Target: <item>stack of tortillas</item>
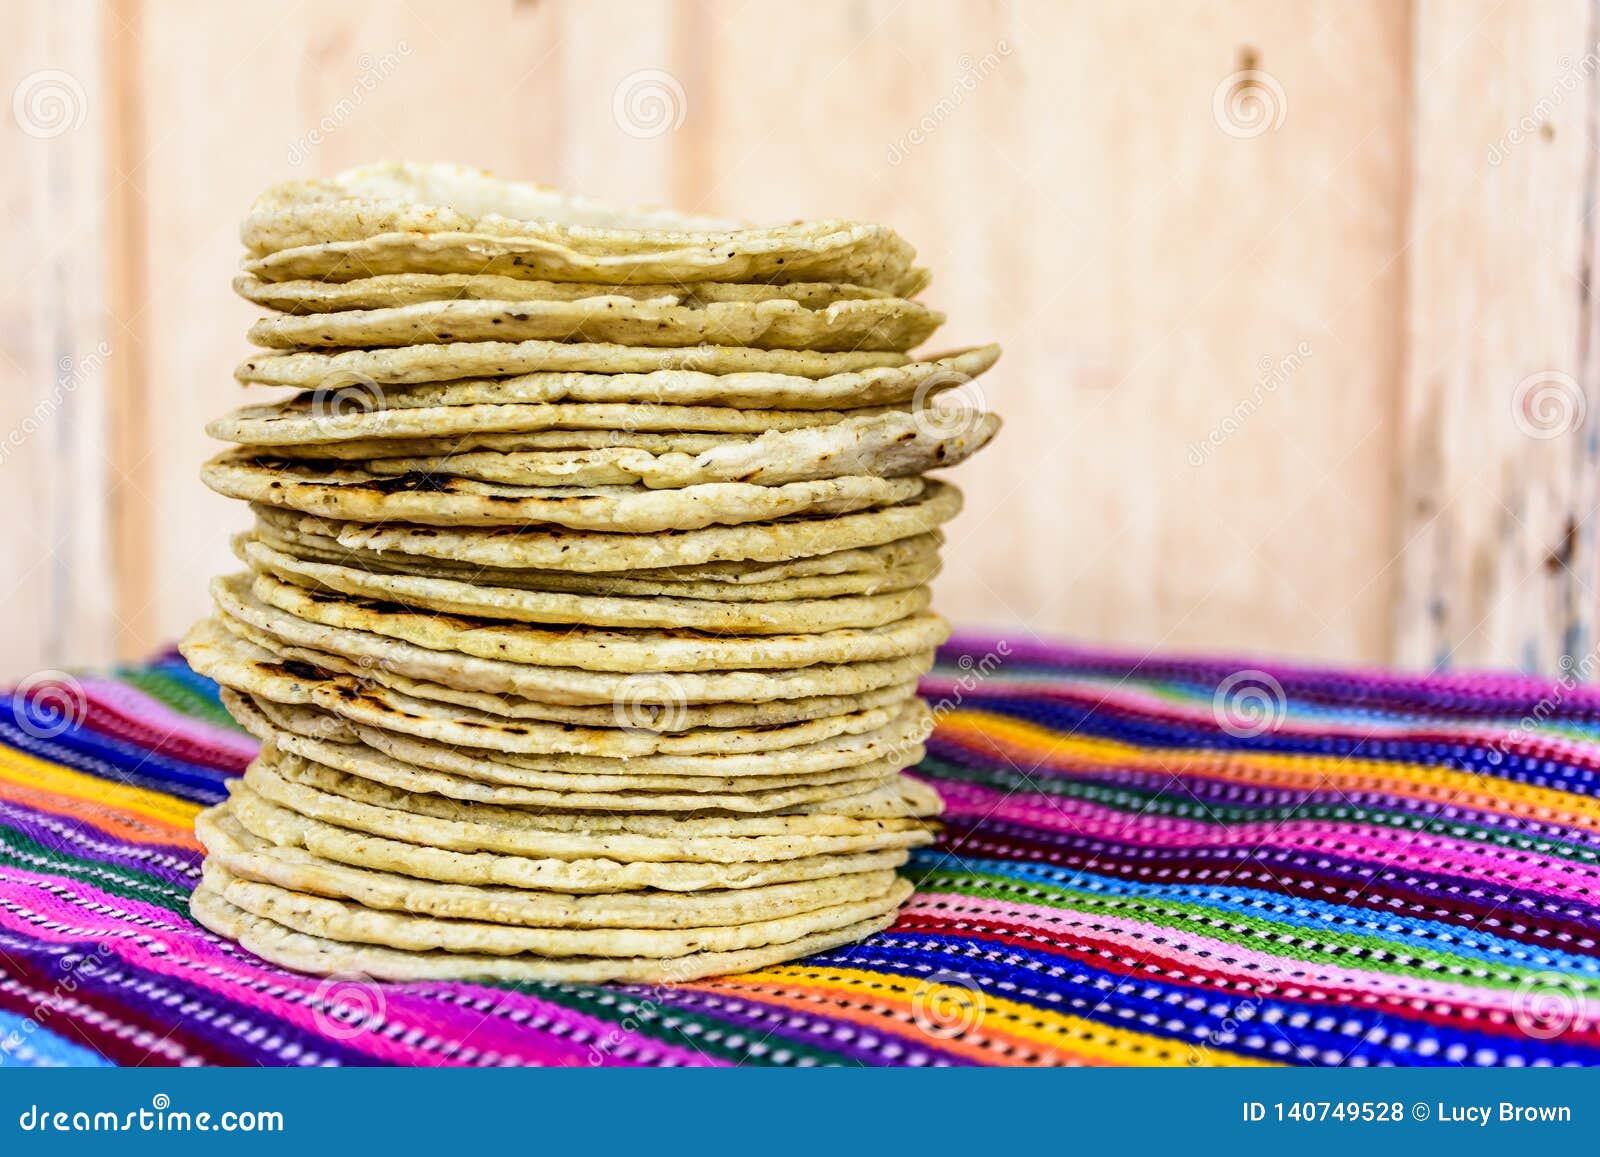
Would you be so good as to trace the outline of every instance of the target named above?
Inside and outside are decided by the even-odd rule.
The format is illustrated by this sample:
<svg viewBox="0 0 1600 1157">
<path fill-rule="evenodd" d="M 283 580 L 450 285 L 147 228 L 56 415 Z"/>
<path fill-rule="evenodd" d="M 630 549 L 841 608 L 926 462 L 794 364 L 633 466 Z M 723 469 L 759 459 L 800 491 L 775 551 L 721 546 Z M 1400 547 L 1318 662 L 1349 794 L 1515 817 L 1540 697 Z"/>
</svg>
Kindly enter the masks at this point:
<svg viewBox="0 0 1600 1157">
<path fill-rule="evenodd" d="M 888 925 L 911 889 L 895 870 L 933 835 L 938 796 L 901 772 L 921 759 L 932 716 L 915 691 L 948 627 L 927 609 L 944 524 L 960 508 L 957 490 L 924 474 L 967 457 L 995 432 L 970 382 L 999 356 L 992 346 L 919 361 L 908 355 L 944 318 L 912 298 L 927 282 L 908 245 L 888 228 L 833 220 L 756 229 L 651 210 L 622 211 L 451 166 L 385 165 L 270 190 L 247 218 L 241 295 L 274 311 L 249 331 L 263 352 L 238 367 L 241 382 L 302 392 L 221 417 L 210 432 L 238 445 L 204 467 L 211 488 L 252 504 L 256 526 L 235 544 L 247 571 L 215 580 L 216 613 L 187 636 L 183 654 L 222 685 L 227 708 L 264 746 L 228 800 L 197 820 L 207 857 L 192 911 L 207 927 L 288 968 L 379 977 L 670 981 L 759 967 L 854 941 Z"/>
</svg>

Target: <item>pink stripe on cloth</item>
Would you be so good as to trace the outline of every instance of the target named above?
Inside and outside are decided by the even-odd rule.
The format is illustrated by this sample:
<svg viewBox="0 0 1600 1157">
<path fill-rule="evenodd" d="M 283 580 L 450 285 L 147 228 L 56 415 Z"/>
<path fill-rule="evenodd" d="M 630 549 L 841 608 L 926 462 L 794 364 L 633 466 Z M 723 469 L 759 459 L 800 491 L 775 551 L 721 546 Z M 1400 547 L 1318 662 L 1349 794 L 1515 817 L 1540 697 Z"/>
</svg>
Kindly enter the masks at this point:
<svg viewBox="0 0 1600 1157">
<path fill-rule="evenodd" d="M 111 894 L 70 879 L 0 866 L 0 897 L 12 902 L 0 907 L 0 925 L 39 940 L 66 943 L 94 941 L 135 967 L 178 978 L 291 1023 L 317 1037 L 329 1037 L 330 1018 L 311 1006 L 337 994 L 337 982 L 276 968 L 167 909 Z M 381 994 L 381 1018 L 350 1039 L 332 1038 L 341 1045 L 392 1063 L 417 1066 L 451 1063 L 450 1056 L 468 1047 L 494 1056 L 496 1063 L 587 1067 L 597 1054 L 604 1065 L 707 1063 L 694 1049 L 650 1043 L 649 1057 L 636 1060 L 612 1055 L 590 1043 L 614 1039 L 615 1026 L 522 993 L 469 984 L 383 983 L 364 981 Z M 543 1017 L 578 1031 L 562 1036 L 529 1034 L 528 1021 Z M 489 1014 L 437 999 L 440 994 L 473 997 L 494 1006 Z M 133 935 L 130 919 L 145 925 L 143 943 Z M 296 1000 L 262 988 L 287 990 L 304 998 Z M 54 894 L 54 887 L 73 893 L 77 901 Z M 426 1046 L 431 1042 L 450 1045 L 449 1053 Z M 38 919 L 57 922 L 62 928 L 45 928 Z M 112 914 L 100 915 L 92 906 L 106 906 Z M 419 1038 L 415 1045 L 391 1037 Z"/>
<path fill-rule="evenodd" d="M 1084 940 L 1097 939 L 1112 943 L 1127 954 L 1122 962 L 1135 968 L 1153 954 L 1176 960 L 1193 969 L 1226 976 L 1257 995 L 1269 996 L 1272 983 L 1293 989 L 1309 985 L 1368 995 L 1383 1003 L 1401 1005 L 1420 1000 L 1511 1012 L 1525 1004 L 1528 998 L 1513 988 L 1481 988 L 1314 962 L 1252 949 L 1239 943 L 1198 935 L 1131 917 L 1118 916 L 1103 907 L 1086 914 L 1045 906 L 934 892 L 918 892 L 906 906 L 905 914 L 948 920 L 968 914 L 1022 926 L 1053 943 L 1071 942 L 1067 932 L 1076 930 Z"/>
<path fill-rule="evenodd" d="M 104 678 L 86 678 L 80 684 L 91 704 L 104 708 L 127 720 L 131 726 L 173 736 L 198 746 L 209 748 L 233 761 L 244 762 L 255 756 L 259 743 L 253 737 L 233 729 L 179 713 L 160 700 L 124 683 Z M 92 727 L 94 720 L 92 714 L 88 721 Z"/>
<path fill-rule="evenodd" d="M 1132 672 L 1126 677 L 1147 680 L 1159 677 L 1157 671 L 1172 667 L 1209 667 L 1233 673 L 1248 667 L 1285 677 L 1367 684 L 1369 688 L 1392 691 L 1422 688 L 1435 694 L 1454 689 L 1466 692 L 1494 691 L 1538 697 L 1555 696 L 1565 705 L 1600 706 L 1600 686 L 1566 683 L 1503 671 L 1443 671 L 1414 676 L 1374 667 L 1331 668 L 1272 659 L 1251 659 L 1239 655 L 1146 653 L 1011 638 L 988 632 L 966 631 L 957 633 L 941 649 L 942 657 L 962 653 L 995 652 L 1007 663 L 1039 664 L 1075 668 L 1104 668 Z"/>
<path fill-rule="evenodd" d="M 1387 829 L 1376 835 L 1362 825 L 1318 820 L 1246 823 L 1221 825 L 1128 813 L 1084 801 L 1019 793 L 1010 795 L 974 787 L 959 812 L 952 808 L 946 816 L 961 814 L 1026 825 L 1046 830 L 1146 847 L 1183 848 L 1271 848 L 1291 851 L 1334 852 L 1371 863 L 1411 865 L 1456 876 L 1469 869 L 1478 878 L 1498 878 L 1517 888 L 1554 896 L 1590 896 L 1600 889 L 1600 868 L 1528 853 L 1506 851 L 1499 854 L 1473 842 L 1430 833 Z"/>
<path fill-rule="evenodd" d="M 1184 779 L 1246 791 L 1270 788 L 1289 791 L 1288 783 L 1278 784 L 1271 777 L 1293 774 L 1303 781 L 1293 789 L 1304 792 L 1342 792 L 1338 783 L 1308 780 L 1310 774 L 1324 775 L 1312 757 L 1282 756 L 1292 766 L 1253 768 L 1237 754 L 1219 750 L 1148 750 L 1140 752 L 1138 767 L 1135 759 L 1113 762 L 1093 762 L 1051 749 L 1041 756 L 1000 736 L 985 735 L 983 744 L 959 732 L 935 736 L 945 758 L 969 756 L 977 767 L 993 766 L 1002 759 L 1016 772 L 1031 779 L 1067 775 L 1115 785 L 1119 778 L 1166 776 L 1156 787 L 1163 792 L 1171 783 Z M 1425 792 L 1414 782 L 1379 770 L 1343 781 L 1343 791 L 1370 791 L 1403 800 L 1437 803 L 1439 796 Z M 1536 810 L 1536 805 L 1506 794 L 1486 778 L 1482 788 L 1453 790 L 1447 803 L 1467 799 L 1466 806 L 1514 817 Z M 1544 823 L 1581 827 L 1582 818 L 1545 814 L 1538 816 Z M 1420 765 L 1395 765 L 1397 770 L 1417 770 Z M 942 779 L 938 785 L 942 792 L 950 784 Z"/>
</svg>

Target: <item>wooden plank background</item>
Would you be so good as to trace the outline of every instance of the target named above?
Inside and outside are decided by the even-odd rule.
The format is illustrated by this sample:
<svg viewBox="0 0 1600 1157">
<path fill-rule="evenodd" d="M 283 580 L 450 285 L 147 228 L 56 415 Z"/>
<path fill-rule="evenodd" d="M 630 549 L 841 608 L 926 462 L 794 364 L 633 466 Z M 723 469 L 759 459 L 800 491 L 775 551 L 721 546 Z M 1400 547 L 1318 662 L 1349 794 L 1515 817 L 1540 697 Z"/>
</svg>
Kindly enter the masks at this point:
<svg viewBox="0 0 1600 1157">
<path fill-rule="evenodd" d="M 244 517 L 196 481 L 207 419 L 242 400 L 230 376 L 252 311 L 230 295 L 238 218 L 266 184 L 384 157 L 455 159 L 608 197 L 753 218 L 862 215 L 902 229 L 937 275 L 927 297 L 952 317 L 937 345 L 999 339 L 1008 352 L 982 389 L 1008 423 L 997 446 L 958 472 L 970 506 L 953 528 L 937 604 L 955 620 L 1153 648 L 1235 650 L 1356 661 L 1507 663 L 1556 670 L 1564 654 L 1594 645 L 1592 248 L 1595 5 L 1363 0 L 1230 0 L 1213 4 L 831 0 L 814 3 L 343 0 L 239 6 L 192 0 L 5 0 L 12 30 L 0 52 L 11 109 L 0 148 L 8 286 L 0 306 L 0 433 L 3 449 L 0 675 L 150 651 L 204 612 L 206 577 L 232 567 L 226 539 Z M 65 125 L 38 122 L 17 95 L 55 79 L 70 105 Z M 1583 412 L 1551 437 L 1528 436 L 1550 399 Z"/>
<path fill-rule="evenodd" d="M 0 563 L 0 675 L 22 675 L 74 661 L 97 662 L 112 656 L 118 608 L 111 551 L 111 500 L 118 487 L 108 418 L 117 363 L 135 358 L 110 308 L 106 258 L 110 243 L 110 122 L 105 89 L 106 49 L 102 11 L 83 5 L 33 6 L 0 40 L 0 70 L 10 102 L 0 147 L 0 253 L 7 271 L 0 297 L 0 520 L 5 529 Z"/>
<path fill-rule="evenodd" d="M 1593 267 L 1600 6 L 1581 2 L 1511 5 L 1444 2 L 1421 5 L 1415 58 L 1417 145 L 1412 193 L 1408 337 L 1399 458 L 1403 471 L 1401 591 L 1395 614 L 1396 657 L 1411 664 L 1512 665 L 1557 673 L 1569 665 L 1596 676 L 1596 551 L 1593 516 L 1600 491 Z"/>
</svg>

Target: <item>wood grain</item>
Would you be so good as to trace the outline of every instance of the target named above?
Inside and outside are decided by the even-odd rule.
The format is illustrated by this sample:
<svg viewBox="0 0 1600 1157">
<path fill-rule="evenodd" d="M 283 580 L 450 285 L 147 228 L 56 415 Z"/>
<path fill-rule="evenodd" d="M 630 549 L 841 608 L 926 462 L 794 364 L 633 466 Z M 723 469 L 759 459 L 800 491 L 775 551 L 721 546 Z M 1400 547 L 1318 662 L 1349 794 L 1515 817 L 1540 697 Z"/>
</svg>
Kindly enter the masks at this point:
<svg viewBox="0 0 1600 1157">
<path fill-rule="evenodd" d="M 16 676 L 111 658 L 115 630 L 114 575 L 109 551 L 108 380 L 112 368 L 127 352 L 106 298 L 107 194 L 106 150 L 113 116 L 103 73 L 106 11 L 90 0 L 58 3 L 28 0 L 8 7 L 6 34 L 0 41 L 0 72 L 8 101 L 0 143 L 0 185 L 4 198 L 0 242 L 7 270 L 0 296 L 0 511 L 5 528 L 0 571 L 0 675 Z"/>
<path fill-rule="evenodd" d="M 149 496 L 160 475 L 154 433 L 157 402 L 149 376 L 151 339 L 148 329 L 149 267 L 144 225 L 147 142 L 141 101 L 115 100 L 110 111 L 106 205 L 110 308 L 117 319 L 123 355 L 112 362 L 109 384 L 110 447 L 107 463 L 112 473 L 108 502 L 111 534 L 110 550 L 115 579 L 116 651 L 122 656 L 143 657 L 162 634 L 154 607 L 163 567 L 155 552 L 151 528 L 162 521 Z M 107 18 L 105 45 L 107 90 L 112 93 L 141 93 L 145 86 L 140 47 L 146 9 L 141 0 L 117 0 L 103 8 Z"/>
<path fill-rule="evenodd" d="M 1597 490 L 1594 246 L 1596 83 L 1597 5 L 1572 0 L 1559 4 L 1423 3 L 1418 9 L 1416 115 L 1408 337 L 1402 419 L 1401 589 L 1394 620 L 1397 657 L 1408 664 L 1434 666 L 1511 665 L 1550 673 L 1593 652 L 1596 578 L 1593 515 Z"/>
</svg>

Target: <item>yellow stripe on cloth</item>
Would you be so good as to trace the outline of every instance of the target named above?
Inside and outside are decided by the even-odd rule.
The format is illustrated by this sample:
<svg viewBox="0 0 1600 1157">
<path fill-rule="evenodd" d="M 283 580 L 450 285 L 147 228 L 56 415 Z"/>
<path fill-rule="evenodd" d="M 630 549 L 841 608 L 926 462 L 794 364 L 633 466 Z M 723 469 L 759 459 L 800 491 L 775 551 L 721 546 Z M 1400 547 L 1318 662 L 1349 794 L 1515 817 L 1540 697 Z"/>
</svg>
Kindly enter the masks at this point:
<svg viewBox="0 0 1600 1157">
<path fill-rule="evenodd" d="M 940 720 L 941 737 L 1034 760 L 1034 766 L 1054 758 L 1109 772 L 1141 770 L 1170 774 L 1179 769 L 1187 775 L 1214 774 L 1226 779 L 1257 784 L 1297 787 L 1327 785 L 1338 789 L 1387 791 L 1533 817 L 1559 815 L 1568 823 L 1600 831 L 1600 800 L 1498 778 L 1488 782 L 1479 774 L 1423 765 L 1315 755 L 1306 756 L 1244 751 L 1222 753 L 1144 748 L 1116 741 L 1084 736 L 1065 736 L 1034 724 L 991 713 L 963 709 Z"/>
<path fill-rule="evenodd" d="M 192 831 L 194 817 L 204 806 L 160 793 L 66 768 L 0 744 L 0 790 L 9 783 L 24 789 L 33 789 L 109 811 L 118 811 L 182 831 Z M 81 809 L 71 809 L 78 815 Z"/>
<path fill-rule="evenodd" d="M 1086 1018 L 1050 1012 L 959 983 L 929 979 L 918 980 L 857 969 L 786 965 L 689 985 L 709 991 L 758 991 L 763 999 L 802 1009 L 809 1003 L 822 1005 L 825 1015 L 904 1036 L 906 1024 L 921 1030 L 931 1047 L 989 1063 L 1122 1065 L 1175 1067 L 1214 1065 L 1271 1067 L 1275 1064 L 1210 1046 L 1201 1048 L 1168 1038 L 1118 1028 Z"/>
</svg>

